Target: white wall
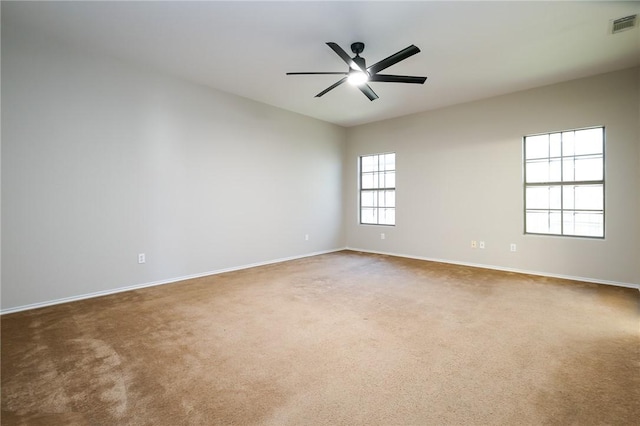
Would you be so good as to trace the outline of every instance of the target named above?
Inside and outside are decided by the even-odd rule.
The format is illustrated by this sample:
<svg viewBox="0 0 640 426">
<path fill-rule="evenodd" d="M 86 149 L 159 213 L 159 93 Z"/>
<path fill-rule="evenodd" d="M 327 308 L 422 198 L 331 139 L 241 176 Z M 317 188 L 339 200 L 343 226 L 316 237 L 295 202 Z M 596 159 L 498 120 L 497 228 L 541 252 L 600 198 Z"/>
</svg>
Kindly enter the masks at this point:
<svg viewBox="0 0 640 426">
<path fill-rule="evenodd" d="M 302 255 L 344 247 L 342 176 L 346 129 L 132 66 L 105 57 L 73 50 L 3 24 L 2 33 L 2 308 L 6 311 L 29 305 Z M 146 265 L 137 264 L 137 253 L 146 253 Z"/>
<path fill-rule="evenodd" d="M 352 248 L 556 275 L 587 278 L 596 281 L 638 285 L 640 281 L 640 208 L 639 69 L 631 69 L 498 97 L 357 127 L 349 130 L 345 174 L 347 245 Z M 523 235 L 522 140 L 523 135 L 598 125 L 606 125 L 606 236 L 604 240 L 577 238 Z M 392 151 L 397 152 L 397 225 L 391 228 L 358 224 L 357 201 L 357 160 L 360 155 Z M 470 240 L 486 241 L 486 249 L 471 249 Z M 509 252 L 509 243 L 516 243 L 518 252 Z M 380 232 L 386 233 L 386 240 L 380 240 Z"/>
</svg>

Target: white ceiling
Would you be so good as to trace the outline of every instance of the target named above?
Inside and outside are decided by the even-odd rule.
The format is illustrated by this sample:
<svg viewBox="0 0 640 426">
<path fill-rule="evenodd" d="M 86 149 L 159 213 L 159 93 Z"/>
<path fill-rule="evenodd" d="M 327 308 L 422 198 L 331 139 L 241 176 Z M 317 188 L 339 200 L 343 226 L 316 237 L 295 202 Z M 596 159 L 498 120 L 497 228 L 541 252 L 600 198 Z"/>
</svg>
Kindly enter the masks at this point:
<svg viewBox="0 0 640 426">
<path fill-rule="evenodd" d="M 640 12 L 640 2 L 541 2 L 428 1 L 418 2 L 374 1 L 338 2 L 334 1 L 240 2 L 6 2 L 2 1 L 2 22 L 27 28 L 75 45 L 154 68 L 207 86 L 347 127 L 634 66 L 640 65 L 640 30 L 636 28 L 614 35 L 609 34 L 610 20 Z M 363 56 L 372 64 L 412 44 L 420 48 L 422 52 L 387 69 L 383 73 L 428 76 L 426 84 L 370 83 L 380 98 L 371 102 L 354 87 L 344 84 L 318 99 L 313 96 L 338 80 L 340 76 L 285 76 L 288 71 L 347 71 L 344 63 L 326 44 L 327 40 L 336 42 L 349 53 L 351 42 L 361 41 L 367 44 Z"/>
</svg>

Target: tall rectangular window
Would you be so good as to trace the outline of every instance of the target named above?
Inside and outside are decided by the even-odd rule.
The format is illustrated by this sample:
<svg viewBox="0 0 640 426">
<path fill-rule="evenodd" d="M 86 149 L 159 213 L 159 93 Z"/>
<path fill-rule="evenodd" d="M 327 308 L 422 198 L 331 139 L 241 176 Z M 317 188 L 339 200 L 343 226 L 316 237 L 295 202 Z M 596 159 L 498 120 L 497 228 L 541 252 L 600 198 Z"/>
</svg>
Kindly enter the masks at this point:
<svg viewBox="0 0 640 426">
<path fill-rule="evenodd" d="M 365 224 L 388 225 L 395 225 L 395 212 L 396 204 L 395 202 L 396 176 L 395 153 L 369 155 L 360 157 L 360 223 Z"/>
<path fill-rule="evenodd" d="M 524 137 L 524 157 L 525 233 L 593 237 L 604 238 L 604 127 L 591 128 L 528 136 Z"/>
</svg>

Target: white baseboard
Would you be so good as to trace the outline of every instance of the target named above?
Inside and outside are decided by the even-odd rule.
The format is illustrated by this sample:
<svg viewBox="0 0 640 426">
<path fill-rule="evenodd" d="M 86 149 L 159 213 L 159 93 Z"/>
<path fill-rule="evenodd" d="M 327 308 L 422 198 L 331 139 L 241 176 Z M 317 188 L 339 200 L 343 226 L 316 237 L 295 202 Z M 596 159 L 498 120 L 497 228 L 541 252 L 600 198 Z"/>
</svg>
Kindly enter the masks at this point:
<svg viewBox="0 0 640 426">
<path fill-rule="evenodd" d="M 351 247 L 347 247 L 346 250 L 357 251 L 366 253 L 379 254 L 400 257 L 421 260 L 481 268 L 525 274 L 564 279 L 591 283 L 638 289 L 640 292 L 640 284 L 627 283 L 583 277 L 572 276 L 535 271 L 525 270 L 514 268 L 504 267 L 492 265 L 480 264 L 433 258 L 388 252 L 375 251 Z"/>
<path fill-rule="evenodd" d="M 571 276 L 490 265 L 465 262 L 388 252 L 377 251 L 352 247 L 343 247 L 334 249 L 260 262 L 222 269 L 146 283 L 123 287 L 80 295 L 31 304 L 0 310 L 0 315 L 2 315 L 86 299 L 104 296 L 143 288 L 168 284 L 208 276 L 288 261 L 346 250 L 385 255 L 436 262 L 496 270 L 579 281 L 591 283 L 633 288 L 640 290 L 640 284 L 627 283 L 583 277 Z"/>
<path fill-rule="evenodd" d="M 134 290 L 178 282 L 191 279 L 214 275 L 261 266 L 289 261 L 309 257 L 345 250 L 346 247 L 321 251 L 300 255 L 249 264 L 184 276 L 171 278 L 170 279 L 157 281 L 112 289 L 75 296 L 46 301 L 0 310 L 0 315 L 8 314 L 27 310 L 41 308 L 71 302 L 114 294 Z"/>
</svg>

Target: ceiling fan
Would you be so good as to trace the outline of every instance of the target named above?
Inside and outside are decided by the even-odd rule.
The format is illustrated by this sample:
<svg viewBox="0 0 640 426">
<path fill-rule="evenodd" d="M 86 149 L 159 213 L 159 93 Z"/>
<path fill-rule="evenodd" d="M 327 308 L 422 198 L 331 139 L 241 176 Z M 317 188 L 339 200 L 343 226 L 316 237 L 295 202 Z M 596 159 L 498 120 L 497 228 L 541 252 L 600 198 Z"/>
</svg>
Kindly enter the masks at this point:
<svg viewBox="0 0 640 426">
<path fill-rule="evenodd" d="M 343 83 L 347 81 L 357 86 L 367 98 L 372 101 L 378 98 L 376 94 L 367 83 L 370 82 L 384 82 L 405 83 L 422 84 L 426 81 L 427 77 L 406 76 L 385 74 L 379 74 L 379 72 L 411 56 L 420 52 L 420 49 L 412 45 L 366 68 L 366 63 L 364 58 L 358 55 L 363 52 L 365 45 L 361 42 L 356 42 L 351 44 L 351 51 L 356 54 L 352 59 L 339 45 L 333 42 L 326 43 L 349 67 L 348 72 L 290 72 L 285 75 L 308 75 L 323 74 L 344 75 L 344 77 L 315 96 L 320 97 Z"/>
</svg>

